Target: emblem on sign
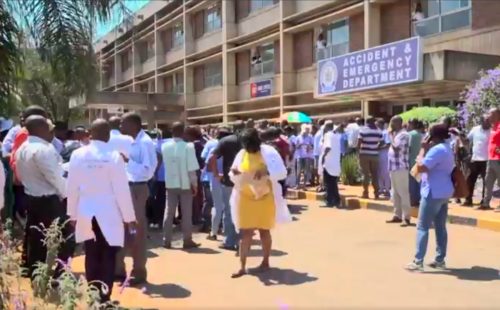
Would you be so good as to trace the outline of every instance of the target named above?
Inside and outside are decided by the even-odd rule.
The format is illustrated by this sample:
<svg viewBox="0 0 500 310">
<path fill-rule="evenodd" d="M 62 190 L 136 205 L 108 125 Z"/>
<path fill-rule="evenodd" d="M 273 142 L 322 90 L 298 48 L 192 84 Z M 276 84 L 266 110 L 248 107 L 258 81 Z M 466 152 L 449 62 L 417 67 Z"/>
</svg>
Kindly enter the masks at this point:
<svg viewBox="0 0 500 310">
<path fill-rule="evenodd" d="M 322 89 L 322 92 L 328 92 L 335 91 L 337 79 L 338 77 L 338 72 L 336 64 L 332 61 L 326 61 L 321 68 L 320 75 L 320 85 Z"/>
</svg>

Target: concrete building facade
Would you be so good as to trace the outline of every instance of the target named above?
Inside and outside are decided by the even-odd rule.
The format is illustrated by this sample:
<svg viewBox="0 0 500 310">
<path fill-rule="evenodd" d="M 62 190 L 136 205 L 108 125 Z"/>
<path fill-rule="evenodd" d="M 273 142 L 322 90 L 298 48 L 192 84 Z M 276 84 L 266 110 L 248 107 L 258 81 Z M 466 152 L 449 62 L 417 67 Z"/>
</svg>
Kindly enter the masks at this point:
<svg viewBox="0 0 500 310">
<path fill-rule="evenodd" d="M 168 1 L 152 1 L 126 22 L 94 44 L 101 71 L 97 95 L 89 100 L 87 106 L 91 118 L 128 110 L 142 110 L 150 127 L 163 123 L 181 119 L 190 123 L 205 124 L 230 123 L 239 119 L 275 119 L 287 111 L 302 111 L 313 116 L 340 119 L 362 115 L 390 116 L 421 105 L 448 105 L 457 100 L 465 85 L 475 78 L 478 70 L 490 68 L 500 62 L 500 1 L 480 0 L 194 0 L 172 0 Z M 319 97 L 316 91 L 317 61 L 324 59 L 418 36 L 422 36 L 423 78 L 422 82 L 380 88 L 374 90 Z M 135 93 L 127 99 L 124 93 Z"/>
</svg>

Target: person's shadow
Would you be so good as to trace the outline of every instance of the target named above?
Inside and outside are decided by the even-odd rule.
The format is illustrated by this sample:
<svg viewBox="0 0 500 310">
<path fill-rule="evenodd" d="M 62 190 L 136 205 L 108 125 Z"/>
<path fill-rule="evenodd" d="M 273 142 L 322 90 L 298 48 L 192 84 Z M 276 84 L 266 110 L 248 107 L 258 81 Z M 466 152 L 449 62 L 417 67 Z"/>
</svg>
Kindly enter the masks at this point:
<svg viewBox="0 0 500 310">
<path fill-rule="evenodd" d="M 307 272 L 303 273 L 290 269 L 271 268 L 264 272 L 253 272 L 250 270 L 249 274 L 258 278 L 265 286 L 282 285 L 300 285 L 309 282 L 313 282 L 319 279 L 316 277 L 310 276 Z"/>
<path fill-rule="evenodd" d="M 191 296 L 191 291 L 179 285 L 170 283 L 159 284 L 155 284 L 147 283 L 143 289 L 145 294 L 152 298 L 163 298 L 178 299 L 182 299 L 187 298 Z"/>
<path fill-rule="evenodd" d="M 295 215 L 299 215 L 303 213 L 303 211 L 307 210 L 308 209 L 307 206 L 303 205 L 290 204 L 289 203 L 288 208 L 291 214 Z"/>
<path fill-rule="evenodd" d="M 499 280 L 500 278 L 499 274 L 499 270 L 487 267 L 478 266 L 474 266 L 470 268 L 450 268 L 445 270 L 433 272 L 425 272 L 428 274 L 434 274 L 447 275 L 454 276 L 461 280 L 474 281 L 484 282 L 491 281 Z"/>
</svg>

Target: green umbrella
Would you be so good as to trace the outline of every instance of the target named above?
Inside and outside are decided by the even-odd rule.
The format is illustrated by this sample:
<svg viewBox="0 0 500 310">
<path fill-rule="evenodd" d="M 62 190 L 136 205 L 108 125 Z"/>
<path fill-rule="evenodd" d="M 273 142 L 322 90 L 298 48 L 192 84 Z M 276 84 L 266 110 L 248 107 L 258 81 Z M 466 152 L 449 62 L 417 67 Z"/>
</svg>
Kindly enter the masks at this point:
<svg viewBox="0 0 500 310">
<path fill-rule="evenodd" d="M 284 114 L 283 114 L 281 118 L 283 120 L 285 120 L 289 122 L 290 123 L 311 123 L 312 121 L 310 117 L 304 113 L 302 112 L 288 112 Z"/>
</svg>

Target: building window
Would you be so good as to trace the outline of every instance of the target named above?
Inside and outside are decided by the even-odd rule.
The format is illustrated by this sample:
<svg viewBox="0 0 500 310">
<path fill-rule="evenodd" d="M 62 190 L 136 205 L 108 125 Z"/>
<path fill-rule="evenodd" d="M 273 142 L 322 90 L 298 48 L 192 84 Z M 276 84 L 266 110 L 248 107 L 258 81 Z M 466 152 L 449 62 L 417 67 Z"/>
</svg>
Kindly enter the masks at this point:
<svg viewBox="0 0 500 310">
<path fill-rule="evenodd" d="M 121 68 L 122 72 L 124 72 L 128 70 L 132 65 L 132 56 L 130 51 L 129 51 L 122 54 L 121 55 Z"/>
<path fill-rule="evenodd" d="M 349 24 L 348 19 L 345 19 L 331 23 L 327 26 L 324 31 L 319 34 L 317 40 L 315 47 L 316 49 L 316 60 L 320 60 L 337 56 L 345 54 L 349 52 Z"/>
<path fill-rule="evenodd" d="M 266 7 L 271 6 L 274 4 L 273 0 L 251 0 L 250 7 L 250 12 L 258 11 L 259 10 Z"/>
<path fill-rule="evenodd" d="M 205 24 L 205 31 L 206 33 L 214 31 L 219 29 L 222 27 L 221 20 L 220 7 L 218 6 L 213 6 L 205 10 L 204 22 Z"/>
<path fill-rule="evenodd" d="M 151 40 L 147 42 L 147 59 L 150 59 L 154 57 L 155 53 L 155 44 L 154 40 Z"/>
<path fill-rule="evenodd" d="M 470 26 L 471 22 L 471 0 L 425 0 L 421 1 L 417 1 L 413 15 L 414 30 L 415 34 L 421 36 L 426 36 Z"/>
<path fill-rule="evenodd" d="M 174 47 L 178 47 L 182 46 L 184 42 L 184 38 L 183 25 L 182 23 L 179 23 L 175 25 L 172 30 L 172 46 Z"/>
<path fill-rule="evenodd" d="M 175 81 L 174 92 L 177 93 L 183 93 L 184 91 L 184 78 L 183 74 L 177 73 L 175 73 L 174 78 L 175 76 Z"/>
<path fill-rule="evenodd" d="M 214 63 L 208 64 L 204 66 L 204 84 L 205 88 L 211 87 L 218 86 L 222 84 L 222 70 L 221 65 L 218 61 Z"/>
<path fill-rule="evenodd" d="M 140 92 L 145 93 L 149 92 L 149 84 L 147 83 L 143 84 L 141 84 L 140 87 Z"/>
<path fill-rule="evenodd" d="M 251 76 L 259 76 L 267 74 L 274 73 L 274 43 L 270 43 L 261 46 L 254 50 L 251 59 Z"/>
</svg>

